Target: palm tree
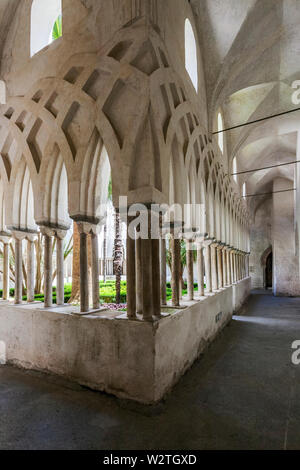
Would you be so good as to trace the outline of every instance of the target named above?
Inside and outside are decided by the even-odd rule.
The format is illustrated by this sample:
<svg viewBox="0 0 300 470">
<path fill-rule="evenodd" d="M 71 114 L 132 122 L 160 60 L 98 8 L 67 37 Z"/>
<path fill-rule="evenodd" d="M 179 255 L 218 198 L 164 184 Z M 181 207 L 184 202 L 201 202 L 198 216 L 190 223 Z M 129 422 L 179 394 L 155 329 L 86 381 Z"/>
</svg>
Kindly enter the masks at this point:
<svg viewBox="0 0 300 470">
<path fill-rule="evenodd" d="M 180 275 L 180 279 L 181 289 L 183 289 L 184 285 L 183 275 L 184 269 L 186 266 L 186 244 L 184 240 L 180 240 L 181 264 Z M 172 258 L 170 248 L 168 248 L 167 251 L 166 256 L 166 260 L 168 265 L 171 271 L 171 262 Z M 193 258 L 195 262 L 197 258 L 197 251 L 193 249 Z"/>
</svg>

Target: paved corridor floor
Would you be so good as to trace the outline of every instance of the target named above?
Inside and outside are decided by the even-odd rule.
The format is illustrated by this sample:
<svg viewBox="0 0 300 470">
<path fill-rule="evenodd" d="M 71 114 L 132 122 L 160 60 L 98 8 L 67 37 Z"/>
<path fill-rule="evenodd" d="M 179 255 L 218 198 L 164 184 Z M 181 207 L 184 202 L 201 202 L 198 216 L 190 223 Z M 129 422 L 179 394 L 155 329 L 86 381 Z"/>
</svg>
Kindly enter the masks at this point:
<svg viewBox="0 0 300 470">
<path fill-rule="evenodd" d="M 300 338 L 300 298 L 278 298 L 255 291 L 251 296 L 241 315 L 236 317 L 204 354 L 186 374 L 165 401 L 154 407 L 144 407 L 103 394 L 94 392 L 55 377 L 5 366 L 0 367 L 0 449 L 211 449 L 300 449 L 300 367 L 291 363 L 291 343 Z"/>
</svg>

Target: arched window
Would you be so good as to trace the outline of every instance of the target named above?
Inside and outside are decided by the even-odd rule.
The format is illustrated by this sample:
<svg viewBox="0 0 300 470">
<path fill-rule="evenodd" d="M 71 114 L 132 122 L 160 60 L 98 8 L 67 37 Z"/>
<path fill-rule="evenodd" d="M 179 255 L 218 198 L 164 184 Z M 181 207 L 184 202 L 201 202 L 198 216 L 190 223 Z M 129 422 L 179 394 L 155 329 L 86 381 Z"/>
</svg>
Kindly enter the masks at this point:
<svg viewBox="0 0 300 470">
<path fill-rule="evenodd" d="M 190 77 L 196 91 L 198 91 L 198 71 L 197 52 L 197 48 L 196 41 L 193 29 L 190 21 L 186 18 L 185 25 L 185 66 L 188 73 Z"/>
<path fill-rule="evenodd" d="M 236 176 L 237 170 L 237 164 L 236 157 L 234 157 L 232 166 L 232 170 L 234 181 L 237 182 L 237 174 Z"/>
<path fill-rule="evenodd" d="M 218 123 L 217 121 L 218 129 L 218 144 L 221 151 L 223 154 L 224 148 L 224 136 L 223 132 L 222 132 L 224 128 L 223 125 L 223 120 L 222 115 L 219 111 L 218 116 Z"/>
<path fill-rule="evenodd" d="M 31 11 L 31 56 L 32 56 L 62 35 L 62 0 L 33 0 Z"/>
</svg>

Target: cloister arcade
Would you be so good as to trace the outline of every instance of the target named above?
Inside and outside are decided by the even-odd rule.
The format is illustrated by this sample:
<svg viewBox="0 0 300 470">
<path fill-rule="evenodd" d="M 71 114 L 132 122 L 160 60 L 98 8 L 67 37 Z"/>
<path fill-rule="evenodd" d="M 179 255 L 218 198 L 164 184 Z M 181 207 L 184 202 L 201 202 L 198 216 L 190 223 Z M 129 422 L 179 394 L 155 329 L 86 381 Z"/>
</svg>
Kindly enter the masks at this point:
<svg viewBox="0 0 300 470">
<path fill-rule="evenodd" d="M 299 117 L 291 103 L 291 83 L 297 76 L 296 55 L 299 39 L 296 19 L 300 8 L 293 2 L 270 0 L 225 1 L 203 0 L 52 0 L 10 0 L 0 13 L 5 39 L 1 35 L 0 100 L 0 239 L 3 245 L 3 300 L 0 304 L 0 341 L 4 340 L 11 361 L 65 375 L 96 388 L 148 403 L 159 400 L 242 305 L 253 287 L 266 288 L 266 267 L 273 260 L 271 276 L 273 295 L 299 295 L 299 193 L 298 189 Z M 99 294 L 99 232 L 106 222 L 106 205 L 110 179 L 112 184 L 112 204 L 127 227 L 126 255 L 127 309 L 117 313 L 101 308 Z M 78 258 L 80 267 L 80 307 L 64 303 L 64 241 L 72 228 L 80 233 L 80 243 L 72 255 Z M 44 305 L 35 303 L 35 239 L 43 235 Z M 182 297 L 181 274 L 181 246 L 184 241 L 186 249 L 187 295 Z M 167 300 L 166 289 L 167 244 L 170 250 L 172 300 Z M 22 337 L 21 346 L 14 340 L 21 325 L 25 331 L 31 324 L 32 344 Z M 139 223 L 133 231 L 135 219 L 143 215 L 147 222 L 147 235 L 141 237 Z M 56 306 L 53 301 L 53 263 L 57 269 Z M 57 38 L 51 33 L 58 17 L 63 28 Z M 10 269 L 11 252 L 15 258 L 13 284 Z M 23 276 L 27 281 L 27 301 L 23 300 Z M 14 299 L 9 299 L 9 287 L 14 287 Z M 40 345 L 40 329 L 46 345 Z M 229 25 L 223 34 L 224 17 Z M 28 312 L 37 312 L 28 321 Z"/>
<path fill-rule="evenodd" d="M 246 276 L 249 245 L 246 207 L 234 190 L 231 180 L 223 166 L 221 151 L 200 123 L 199 112 L 191 105 L 185 85 L 170 64 L 167 50 L 154 28 L 147 38 L 145 26 L 127 28 L 115 36 L 100 53 L 75 54 L 69 58 L 53 77 L 41 77 L 34 82 L 23 97 L 8 97 L 1 116 L 1 170 L 3 193 L 1 203 L 3 244 L 7 245 L 11 236 L 15 243 L 16 263 L 15 304 L 22 302 L 22 240 L 27 240 L 27 260 L 29 301 L 33 301 L 33 240 L 38 229 L 43 233 L 45 244 L 45 307 L 52 307 L 52 258 L 51 254 L 53 237 L 57 238 L 58 292 L 58 305 L 63 304 L 63 274 L 62 241 L 73 220 L 79 226 L 81 241 L 81 312 L 87 312 L 90 306 L 88 301 L 87 236 L 95 239 L 93 258 L 97 259 L 97 234 L 104 217 L 101 208 L 105 202 L 108 186 L 106 149 L 111 169 L 114 205 L 118 208 L 119 196 L 127 196 L 129 205 L 135 203 L 156 203 L 203 206 L 205 214 L 200 225 L 195 219 L 198 215 L 192 214 L 189 223 L 198 229 L 192 241 L 197 242 L 198 254 L 199 291 L 204 295 L 203 249 L 205 245 L 206 282 L 207 291 L 211 292 Z M 135 317 L 136 296 L 143 296 L 143 318 L 148 320 L 160 314 L 159 284 L 159 277 L 143 272 L 135 273 L 135 241 L 129 239 L 127 248 L 128 284 L 128 317 Z M 158 240 L 140 241 L 139 257 L 152 259 L 152 270 L 156 273 L 160 272 Z M 99 309 L 98 281 L 99 277 L 97 263 L 94 263 L 92 287 L 95 286 L 93 309 Z M 173 303 L 178 306 L 179 290 L 178 277 L 174 271 Z M 3 298 L 8 299 L 8 261 L 4 265 L 4 283 Z M 135 292 L 135 275 L 145 278 L 144 292 Z M 192 265 L 189 269 L 189 298 L 193 299 Z M 175 235 L 174 248 L 174 267 L 179 240 Z M 172 226 L 182 225 L 185 220 L 172 220 Z M 142 271 L 151 270 L 151 263 L 145 265 L 142 261 Z M 187 34 L 192 35 L 191 23 Z M 189 57 L 189 69 L 193 59 Z"/>
</svg>

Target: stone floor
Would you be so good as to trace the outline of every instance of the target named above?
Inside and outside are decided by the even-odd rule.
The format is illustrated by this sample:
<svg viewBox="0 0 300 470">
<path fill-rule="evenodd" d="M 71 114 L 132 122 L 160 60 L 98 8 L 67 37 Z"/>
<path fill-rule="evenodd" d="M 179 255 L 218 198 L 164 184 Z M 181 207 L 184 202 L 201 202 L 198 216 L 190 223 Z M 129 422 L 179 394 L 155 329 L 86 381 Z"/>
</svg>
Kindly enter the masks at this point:
<svg viewBox="0 0 300 470">
<path fill-rule="evenodd" d="M 291 343 L 300 337 L 300 298 L 275 298 L 265 292 L 254 291 L 240 316 L 236 317 L 213 344 L 202 358 L 195 363 L 164 402 L 154 407 L 145 407 L 91 391 L 58 378 L 34 372 L 28 372 L 5 366 L 0 367 L 0 449 L 211 449 L 300 449 L 300 367 L 291 364 Z"/>
</svg>

